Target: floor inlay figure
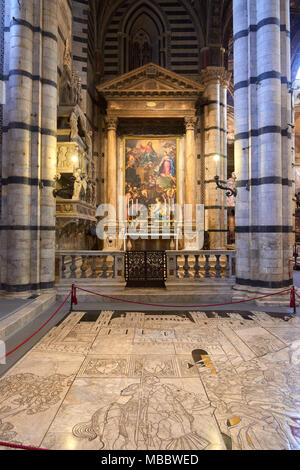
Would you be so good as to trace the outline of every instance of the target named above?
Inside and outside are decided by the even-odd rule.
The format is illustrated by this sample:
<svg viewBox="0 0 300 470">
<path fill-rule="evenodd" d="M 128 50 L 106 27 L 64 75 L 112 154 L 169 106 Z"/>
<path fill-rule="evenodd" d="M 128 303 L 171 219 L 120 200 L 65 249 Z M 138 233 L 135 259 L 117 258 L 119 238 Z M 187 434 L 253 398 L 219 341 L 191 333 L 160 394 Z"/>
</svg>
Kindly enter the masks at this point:
<svg viewBox="0 0 300 470">
<path fill-rule="evenodd" d="M 105 450 L 182 450 L 211 449 L 253 450 L 300 449 L 300 416 L 299 411 L 300 391 L 300 342 L 300 324 L 297 317 L 287 322 L 268 314 L 240 313 L 235 318 L 223 312 L 155 313 L 131 312 L 80 312 L 72 314 L 51 331 L 0 380 L 0 440 L 52 449 Z"/>
</svg>

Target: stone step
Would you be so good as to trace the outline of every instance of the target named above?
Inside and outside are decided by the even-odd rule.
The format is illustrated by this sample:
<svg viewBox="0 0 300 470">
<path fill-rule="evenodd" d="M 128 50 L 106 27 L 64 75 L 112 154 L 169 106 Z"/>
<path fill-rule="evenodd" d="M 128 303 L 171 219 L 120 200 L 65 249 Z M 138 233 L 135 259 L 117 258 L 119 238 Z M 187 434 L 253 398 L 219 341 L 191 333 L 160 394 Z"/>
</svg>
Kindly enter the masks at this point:
<svg viewBox="0 0 300 470">
<path fill-rule="evenodd" d="M 186 305 L 188 306 L 231 302 L 233 282 L 219 280 L 219 282 L 210 283 L 206 282 L 191 285 L 187 284 L 173 285 L 168 284 L 165 289 L 152 288 L 131 288 L 93 285 L 79 283 L 82 288 L 104 295 L 118 298 L 122 301 L 145 302 L 145 303 L 180 306 Z M 79 305 L 92 302 L 100 305 L 105 304 L 113 305 L 117 303 L 115 300 L 91 294 L 77 290 L 77 296 Z M 69 287 L 57 286 L 58 301 L 62 301 L 69 294 Z M 132 305 L 128 302 L 128 306 Z"/>
<path fill-rule="evenodd" d="M 28 305 L 22 308 L 21 308 L 11 315 L 0 321 L 0 340 L 5 341 L 10 337 L 19 331 L 27 325 L 55 303 L 56 299 L 56 293 L 54 292 L 50 294 L 44 294 L 40 296 Z"/>
</svg>

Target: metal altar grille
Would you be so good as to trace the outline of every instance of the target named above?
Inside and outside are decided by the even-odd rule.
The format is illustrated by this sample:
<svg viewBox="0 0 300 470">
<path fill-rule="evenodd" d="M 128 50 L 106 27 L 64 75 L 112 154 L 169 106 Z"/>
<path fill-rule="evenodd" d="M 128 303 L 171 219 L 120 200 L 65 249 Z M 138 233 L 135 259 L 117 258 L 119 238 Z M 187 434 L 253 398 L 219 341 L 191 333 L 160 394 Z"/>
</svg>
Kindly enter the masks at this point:
<svg viewBox="0 0 300 470">
<path fill-rule="evenodd" d="M 127 287 L 165 287 L 165 282 L 167 278 L 167 257 L 165 251 L 132 251 L 126 252 L 125 259 L 125 276 L 127 284 Z"/>
</svg>

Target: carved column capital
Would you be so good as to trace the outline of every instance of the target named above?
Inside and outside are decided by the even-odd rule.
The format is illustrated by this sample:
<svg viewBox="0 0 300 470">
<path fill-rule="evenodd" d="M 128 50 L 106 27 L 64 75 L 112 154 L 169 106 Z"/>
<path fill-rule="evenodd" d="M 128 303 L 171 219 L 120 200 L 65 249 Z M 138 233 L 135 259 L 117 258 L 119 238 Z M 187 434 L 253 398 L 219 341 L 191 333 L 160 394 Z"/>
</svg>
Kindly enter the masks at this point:
<svg viewBox="0 0 300 470">
<path fill-rule="evenodd" d="M 201 75 L 201 83 L 205 86 L 206 86 L 212 83 L 217 83 L 224 87 L 225 88 L 229 88 L 232 76 L 232 73 L 228 71 L 223 67 L 207 67 L 206 69 L 202 70 Z"/>
<path fill-rule="evenodd" d="M 195 131 L 196 124 L 197 122 L 197 118 L 193 116 L 185 116 L 185 121 L 186 131 Z"/>
<path fill-rule="evenodd" d="M 114 117 L 108 117 L 107 116 L 106 121 L 107 130 L 112 130 L 116 131 L 118 126 L 118 118 Z"/>
</svg>

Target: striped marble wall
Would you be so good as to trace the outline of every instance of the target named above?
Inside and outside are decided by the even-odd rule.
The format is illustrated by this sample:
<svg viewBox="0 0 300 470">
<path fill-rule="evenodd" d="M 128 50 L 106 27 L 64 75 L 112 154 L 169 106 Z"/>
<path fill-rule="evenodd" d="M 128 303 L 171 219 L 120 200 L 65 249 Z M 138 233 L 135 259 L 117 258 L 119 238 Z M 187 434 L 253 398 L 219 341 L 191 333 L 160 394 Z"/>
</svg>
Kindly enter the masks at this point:
<svg viewBox="0 0 300 470">
<path fill-rule="evenodd" d="M 104 42 L 103 50 L 104 56 L 104 75 L 105 79 L 109 79 L 113 77 L 129 70 L 129 62 L 124 51 L 124 37 L 130 34 L 131 22 L 133 18 L 138 18 L 142 13 L 151 18 L 156 25 L 160 36 L 160 54 L 157 63 L 177 73 L 183 74 L 187 76 L 194 76 L 199 74 L 200 61 L 200 57 L 199 51 L 202 45 L 201 32 L 198 17 L 184 7 L 183 3 L 175 0 L 163 0 L 155 2 L 143 2 L 138 4 L 133 0 L 128 0 L 120 3 L 110 18 L 103 38 Z"/>
</svg>

